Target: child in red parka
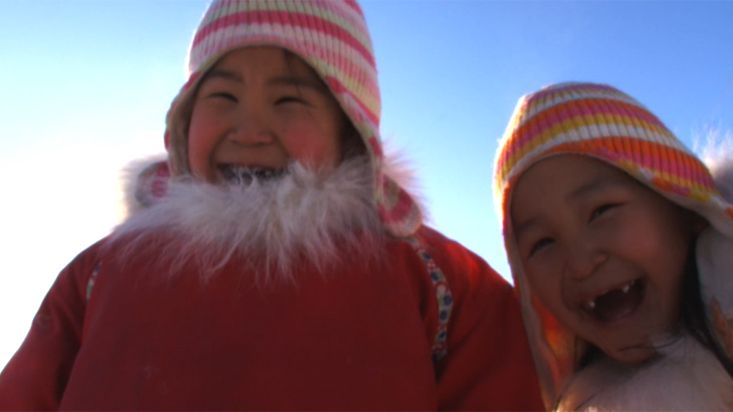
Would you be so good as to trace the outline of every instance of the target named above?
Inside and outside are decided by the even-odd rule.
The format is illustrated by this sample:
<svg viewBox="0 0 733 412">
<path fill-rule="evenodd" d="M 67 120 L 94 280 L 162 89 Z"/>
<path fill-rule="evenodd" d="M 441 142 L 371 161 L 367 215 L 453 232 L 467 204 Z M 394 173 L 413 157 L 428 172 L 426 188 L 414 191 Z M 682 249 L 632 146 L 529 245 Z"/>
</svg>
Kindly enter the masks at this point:
<svg viewBox="0 0 733 412">
<path fill-rule="evenodd" d="M 366 409 L 540 409 L 539 393 L 513 290 L 482 259 L 422 224 L 422 211 L 383 157 L 378 129 L 380 104 L 374 58 L 363 14 L 355 1 L 215 1 L 208 10 L 192 42 L 189 58 L 190 78 L 172 104 L 167 117 L 167 161 L 143 165 L 131 178 L 132 214 L 112 234 L 83 252 L 63 270 L 42 304 L 25 341 L 0 376 L 0 409 L 106 410 L 111 409 L 287 409 L 291 410 Z"/>
</svg>

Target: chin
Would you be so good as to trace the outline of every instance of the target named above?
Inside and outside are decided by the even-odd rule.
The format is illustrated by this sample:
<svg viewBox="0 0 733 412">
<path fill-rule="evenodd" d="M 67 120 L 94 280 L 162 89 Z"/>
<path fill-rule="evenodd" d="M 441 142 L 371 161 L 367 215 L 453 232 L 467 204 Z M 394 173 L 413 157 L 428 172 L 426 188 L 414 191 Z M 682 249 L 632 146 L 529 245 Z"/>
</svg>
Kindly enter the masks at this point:
<svg viewBox="0 0 733 412">
<path fill-rule="evenodd" d="M 639 366 L 647 362 L 657 356 L 656 350 L 650 346 L 633 346 L 614 350 L 611 352 L 604 352 L 615 361 L 628 366 Z"/>
</svg>

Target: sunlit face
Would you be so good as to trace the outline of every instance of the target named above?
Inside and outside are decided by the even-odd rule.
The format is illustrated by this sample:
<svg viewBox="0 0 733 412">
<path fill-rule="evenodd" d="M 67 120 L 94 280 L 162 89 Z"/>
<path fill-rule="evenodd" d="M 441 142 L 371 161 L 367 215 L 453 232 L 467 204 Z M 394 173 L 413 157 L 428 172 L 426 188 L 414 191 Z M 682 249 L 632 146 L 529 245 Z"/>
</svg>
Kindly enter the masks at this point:
<svg viewBox="0 0 733 412">
<path fill-rule="evenodd" d="M 560 155 L 543 160 L 534 165 L 520 177 L 513 194 L 510 213 L 523 268 L 532 290 L 546 307 L 567 327 L 618 361 L 631 364 L 646 360 L 655 353 L 650 346 L 653 339 L 673 330 L 679 320 L 682 278 L 692 236 L 690 214 L 641 184 L 620 170 L 595 159 L 573 155 Z"/>
<path fill-rule="evenodd" d="M 206 75 L 202 81 L 195 97 L 188 135 L 188 158 L 192 174 L 213 183 L 229 179 L 234 170 L 249 169 L 267 174 L 280 172 L 291 161 L 297 161 L 310 168 L 329 171 L 341 161 L 341 137 L 347 120 L 335 99 L 313 70 L 300 59 L 276 47 L 252 47 L 237 49 L 224 56 Z"/>
</svg>

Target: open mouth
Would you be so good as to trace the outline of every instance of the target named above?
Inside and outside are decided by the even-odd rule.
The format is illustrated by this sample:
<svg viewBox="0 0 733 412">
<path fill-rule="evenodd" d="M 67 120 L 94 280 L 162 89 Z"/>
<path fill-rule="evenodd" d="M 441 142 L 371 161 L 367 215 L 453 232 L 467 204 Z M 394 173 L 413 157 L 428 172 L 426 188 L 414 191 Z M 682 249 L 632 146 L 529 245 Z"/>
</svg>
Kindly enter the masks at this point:
<svg viewBox="0 0 733 412">
<path fill-rule="evenodd" d="M 644 297 L 645 287 L 645 283 L 640 279 L 635 279 L 617 287 L 606 291 L 583 303 L 582 305 L 583 311 L 590 315 L 595 319 L 605 323 L 615 321 L 625 317 L 633 313 L 641 303 Z"/>
<path fill-rule="evenodd" d="M 256 181 L 264 182 L 265 181 L 269 181 L 283 176 L 285 173 L 285 169 L 279 169 L 260 167 L 253 167 L 226 164 L 217 166 L 223 180 L 231 184 L 250 184 Z"/>
</svg>

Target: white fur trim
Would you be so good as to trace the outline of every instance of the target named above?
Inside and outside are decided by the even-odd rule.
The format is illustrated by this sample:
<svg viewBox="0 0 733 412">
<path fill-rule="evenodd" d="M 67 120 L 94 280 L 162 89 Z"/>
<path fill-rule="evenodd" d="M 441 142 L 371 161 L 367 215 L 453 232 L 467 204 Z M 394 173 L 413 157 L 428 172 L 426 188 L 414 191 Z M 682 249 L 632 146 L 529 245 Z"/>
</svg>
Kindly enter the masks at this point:
<svg viewBox="0 0 733 412">
<path fill-rule="evenodd" d="M 702 145 L 696 143 L 696 146 L 702 146 L 700 150 L 701 157 L 708 167 L 723 197 L 729 202 L 733 202 L 733 132 L 723 133 L 717 130 L 712 130 L 707 133 L 705 141 Z"/>
<path fill-rule="evenodd" d="M 175 273 L 187 262 L 196 262 L 203 277 L 208 278 L 235 256 L 245 257 L 257 272 L 258 282 L 267 282 L 278 278 L 282 280 L 292 280 L 296 259 L 305 259 L 321 270 L 338 262 L 345 249 L 367 258 L 378 255 L 383 231 L 373 200 L 373 186 L 370 167 L 365 156 L 344 161 L 334 172 L 327 175 L 309 170 L 296 163 L 291 165 L 287 174 L 279 179 L 243 185 L 222 186 L 201 182 L 190 178 L 175 178 L 170 181 L 167 195 L 151 207 L 138 211 L 117 228 L 110 239 L 113 243 L 124 238 L 127 257 L 132 257 L 137 249 L 148 246 L 149 236 L 164 231 L 173 234 L 173 244 L 160 248 L 166 252 L 160 258 Z"/>
<path fill-rule="evenodd" d="M 422 193 L 422 189 L 412 165 L 410 157 L 402 150 L 398 149 L 389 141 L 385 140 L 383 144 L 384 158 L 383 156 L 382 167 L 383 174 L 399 185 L 410 197 L 420 212 L 424 223 L 428 223 L 430 218 L 425 206 L 425 198 Z"/>
</svg>

